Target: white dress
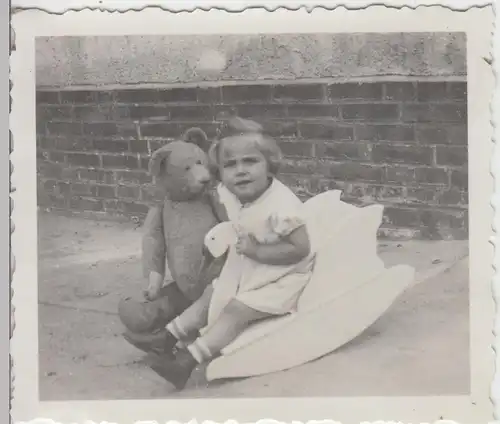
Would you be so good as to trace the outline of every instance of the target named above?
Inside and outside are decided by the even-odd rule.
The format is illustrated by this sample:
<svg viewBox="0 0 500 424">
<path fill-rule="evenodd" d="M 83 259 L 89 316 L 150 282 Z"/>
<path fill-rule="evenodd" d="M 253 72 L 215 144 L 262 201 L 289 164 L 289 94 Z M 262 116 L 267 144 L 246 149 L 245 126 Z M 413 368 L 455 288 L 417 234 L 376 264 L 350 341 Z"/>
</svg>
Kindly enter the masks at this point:
<svg viewBox="0 0 500 424">
<path fill-rule="evenodd" d="M 262 264 L 236 252 L 231 244 L 225 266 L 214 285 L 207 324 L 210 326 L 229 302 L 235 299 L 254 309 L 271 314 L 282 315 L 295 311 L 299 296 L 311 277 L 314 260 L 313 252 L 296 264 L 284 266 Z M 261 243 L 272 243 L 305 224 L 302 202 L 290 189 L 274 178 L 272 184 L 258 199 L 251 203 L 243 205 L 237 198 L 222 185 L 218 187 L 219 196 L 227 211 L 229 219 L 232 224 L 253 235 Z"/>
</svg>

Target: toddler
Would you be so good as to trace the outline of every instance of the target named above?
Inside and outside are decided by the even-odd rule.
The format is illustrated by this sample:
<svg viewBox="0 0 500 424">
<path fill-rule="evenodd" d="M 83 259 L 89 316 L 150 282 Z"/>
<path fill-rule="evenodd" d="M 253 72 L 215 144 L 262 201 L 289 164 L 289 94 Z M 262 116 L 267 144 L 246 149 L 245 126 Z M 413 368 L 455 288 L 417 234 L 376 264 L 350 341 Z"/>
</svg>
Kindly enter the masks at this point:
<svg viewBox="0 0 500 424">
<path fill-rule="evenodd" d="M 196 365 L 209 361 L 254 322 L 270 317 L 290 313 L 295 310 L 299 296 L 310 279 L 314 260 L 302 212 L 303 204 L 295 194 L 275 177 L 281 160 L 281 152 L 275 140 L 260 133 L 254 132 L 227 137 L 214 143 L 209 154 L 210 158 L 216 165 L 221 182 L 219 193 L 235 231 L 236 241 L 229 249 L 226 261 L 218 279 L 210 285 L 199 300 L 171 322 L 159 335 L 160 354 L 151 352 L 152 345 L 140 347 L 150 351 L 148 358 L 149 366 L 158 374 L 170 382 L 178 389 L 183 389 Z M 181 348 L 172 354 L 173 347 L 180 343 Z"/>
</svg>

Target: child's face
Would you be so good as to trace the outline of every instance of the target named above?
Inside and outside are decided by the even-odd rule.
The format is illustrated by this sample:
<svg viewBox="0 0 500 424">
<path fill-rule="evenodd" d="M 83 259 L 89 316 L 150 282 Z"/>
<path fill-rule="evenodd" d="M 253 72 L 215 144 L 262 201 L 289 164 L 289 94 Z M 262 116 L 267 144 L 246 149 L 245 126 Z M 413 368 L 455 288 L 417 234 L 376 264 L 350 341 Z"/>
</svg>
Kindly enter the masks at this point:
<svg viewBox="0 0 500 424">
<path fill-rule="evenodd" d="M 246 138 L 240 137 L 235 137 L 222 142 L 219 153 L 220 165 L 220 173 L 222 182 L 231 192 L 237 196 L 240 201 L 246 203 L 254 201 L 263 194 L 269 185 L 269 179 L 270 175 L 267 161 L 263 154 L 259 151 L 255 144 Z"/>
</svg>

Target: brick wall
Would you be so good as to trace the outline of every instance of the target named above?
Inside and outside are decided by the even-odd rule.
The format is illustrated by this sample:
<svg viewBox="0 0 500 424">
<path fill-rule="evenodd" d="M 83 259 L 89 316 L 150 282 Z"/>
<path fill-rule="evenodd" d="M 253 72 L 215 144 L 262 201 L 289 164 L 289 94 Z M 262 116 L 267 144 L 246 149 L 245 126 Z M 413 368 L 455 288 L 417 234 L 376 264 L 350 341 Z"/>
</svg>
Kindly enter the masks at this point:
<svg viewBox="0 0 500 424">
<path fill-rule="evenodd" d="M 200 126 L 213 138 L 222 124 L 216 119 L 229 110 L 264 123 L 267 129 L 279 139 L 286 158 L 281 178 L 304 198 L 329 188 L 341 188 L 347 201 L 358 203 L 376 201 L 386 206 L 381 235 L 432 238 L 466 238 L 468 230 L 467 122 L 466 83 L 454 81 L 346 83 L 270 84 L 200 88 L 142 89 L 104 91 L 37 91 L 38 203 L 44 208 L 143 218 L 151 198 L 150 179 L 146 171 L 150 153 L 191 126 Z"/>
</svg>

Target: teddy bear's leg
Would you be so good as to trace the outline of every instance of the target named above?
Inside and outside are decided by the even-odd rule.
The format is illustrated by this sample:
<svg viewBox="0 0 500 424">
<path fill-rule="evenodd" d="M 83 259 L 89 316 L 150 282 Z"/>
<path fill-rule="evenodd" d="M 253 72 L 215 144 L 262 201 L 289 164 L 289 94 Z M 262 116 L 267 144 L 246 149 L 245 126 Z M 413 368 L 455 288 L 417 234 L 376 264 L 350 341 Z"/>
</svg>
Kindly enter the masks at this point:
<svg viewBox="0 0 500 424">
<path fill-rule="evenodd" d="M 164 327 L 173 319 L 184 311 L 191 303 L 181 292 L 175 283 L 171 283 L 161 289 L 161 295 L 158 299 L 151 301 L 146 301 L 129 298 L 122 299 L 119 304 L 118 309 L 119 317 L 124 326 L 131 332 L 138 333 L 152 332 Z"/>
</svg>

